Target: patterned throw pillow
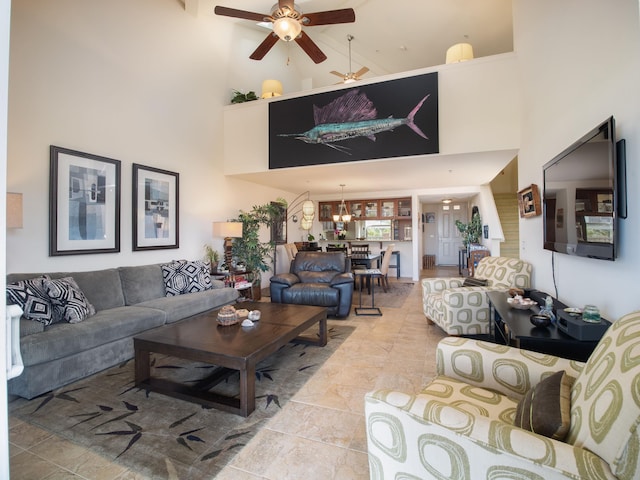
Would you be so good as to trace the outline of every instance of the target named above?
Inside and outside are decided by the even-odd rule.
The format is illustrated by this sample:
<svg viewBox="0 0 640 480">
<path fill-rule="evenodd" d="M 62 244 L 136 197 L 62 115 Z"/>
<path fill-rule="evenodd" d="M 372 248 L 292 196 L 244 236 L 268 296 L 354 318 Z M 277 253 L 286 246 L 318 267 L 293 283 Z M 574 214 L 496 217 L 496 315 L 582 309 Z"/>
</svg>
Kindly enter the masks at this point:
<svg viewBox="0 0 640 480">
<path fill-rule="evenodd" d="M 35 278 L 21 281 L 7 285 L 6 292 L 9 302 L 18 305 L 23 311 L 23 316 L 28 319 L 40 322 L 46 325 L 54 324 L 54 316 L 53 309 L 43 282 L 51 277 L 45 276 Z"/>
<path fill-rule="evenodd" d="M 59 321 L 66 321 L 70 323 L 76 323 L 80 322 L 96 313 L 95 308 L 89 302 L 86 297 L 72 277 L 66 277 L 61 279 L 49 280 L 45 280 L 45 287 L 54 309 L 54 317 Z"/>
<path fill-rule="evenodd" d="M 485 286 L 486 286 L 488 282 L 486 279 L 482 279 L 473 277 L 466 277 L 463 282 L 463 287 Z"/>
<path fill-rule="evenodd" d="M 192 261 L 181 260 L 161 265 L 165 287 L 165 296 L 175 296 L 188 293 L 193 293 L 208 290 L 212 288 L 208 265 L 201 261 Z"/>
<path fill-rule="evenodd" d="M 561 441 L 566 437 L 570 426 L 570 403 L 571 389 L 574 379 L 563 371 L 559 371 L 547 377 L 530 390 L 518 404 L 514 422 L 515 426 Z"/>
</svg>

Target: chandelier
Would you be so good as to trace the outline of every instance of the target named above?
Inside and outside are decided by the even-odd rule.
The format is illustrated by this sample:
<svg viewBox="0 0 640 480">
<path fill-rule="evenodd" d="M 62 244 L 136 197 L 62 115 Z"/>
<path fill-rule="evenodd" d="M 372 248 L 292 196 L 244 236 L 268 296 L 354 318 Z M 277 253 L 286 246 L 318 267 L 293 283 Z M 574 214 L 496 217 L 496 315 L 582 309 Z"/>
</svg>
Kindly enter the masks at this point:
<svg viewBox="0 0 640 480">
<path fill-rule="evenodd" d="M 342 198 L 341 202 L 339 206 L 339 210 L 338 214 L 333 215 L 333 222 L 350 222 L 352 216 L 348 212 L 347 208 L 344 201 L 344 188 L 345 184 L 340 184 L 342 191 Z"/>
</svg>

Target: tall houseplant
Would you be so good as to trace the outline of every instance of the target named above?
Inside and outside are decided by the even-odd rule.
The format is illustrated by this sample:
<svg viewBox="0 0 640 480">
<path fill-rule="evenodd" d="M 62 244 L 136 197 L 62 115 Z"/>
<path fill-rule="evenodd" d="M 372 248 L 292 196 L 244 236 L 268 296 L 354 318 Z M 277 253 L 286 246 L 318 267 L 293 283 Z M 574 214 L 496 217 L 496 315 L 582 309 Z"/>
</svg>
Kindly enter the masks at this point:
<svg viewBox="0 0 640 480">
<path fill-rule="evenodd" d="M 469 223 L 465 223 L 458 220 L 455 221 L 455 224 L 459 231 L 461 232 L 464 246 L 468 248 L 470 244 L 474 243 L 478 243 L 482 233 L 482 224 L 480 214 L 476 212 L 472 215 L 472 219 Z"/>
<path fill-rule="evenodd" d="M 257 287 L 258 293 L 261 282 L 261 273 L 269 270 L 270 266 L 267 262 L 272 259 L 275 246 L 273 241 L 261 242 L 260 237 L 260 230 L 261 226 L 271 227 L 281 217 L 282 209 L 286 208 L 287 202 L 283 199 L 278 199 L 277 202 L 271 202 L 263 205 L 253 206 L 252 210 L 248 212 L 241 211 L 237 220 L 243 224 L 243 237 L 235 238 L 233 242 L 232 252 L 237 261 L 243 263 L 252 276 L 252 284 Z"/>
</svg>

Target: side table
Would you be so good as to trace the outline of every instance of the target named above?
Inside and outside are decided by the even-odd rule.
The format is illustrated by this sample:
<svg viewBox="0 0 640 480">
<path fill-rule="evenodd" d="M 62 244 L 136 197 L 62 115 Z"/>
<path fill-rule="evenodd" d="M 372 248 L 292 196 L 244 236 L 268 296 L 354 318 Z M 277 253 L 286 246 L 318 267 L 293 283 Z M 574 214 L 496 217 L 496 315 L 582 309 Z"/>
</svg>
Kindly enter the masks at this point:
<svg viewBox="0 0 640 480">
<path fill-rule="evenodd" d="M 507 302 L 508 293 L 500 291 L 489 291 L 487 295 L 490 307 L 490 334 L 492 342 L 513 346 L 519 348 L 576 360 L 583 362 L 587 360 L 599 341 L 580 341 L 559 330 L 555 324 L 547 327 L 534 327 L 529 320 L 530 315 L 539 311 L 539 306 L 528 310 L 520 310 L 512 308 Z"/>
<path fill-rule="evenodd" d="M 373 277 L 380 274 L 380 269 L 357 269 L 352 272 L 359 281 L 359 307 L 354 308 L 356 315 L 382 316 L 381 308 L 375 307 L 375 283 Z M 370 286 L 371 296 L 371 307 L 362 307 L 362 293 L 365 278 Z"/>
</svg>

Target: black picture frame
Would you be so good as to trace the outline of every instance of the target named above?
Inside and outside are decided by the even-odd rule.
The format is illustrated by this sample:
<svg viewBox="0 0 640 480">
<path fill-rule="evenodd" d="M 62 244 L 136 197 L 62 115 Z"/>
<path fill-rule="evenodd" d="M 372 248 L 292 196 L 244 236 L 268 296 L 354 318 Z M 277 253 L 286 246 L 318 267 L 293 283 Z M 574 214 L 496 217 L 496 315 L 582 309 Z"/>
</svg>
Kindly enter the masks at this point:
<svg viewBox="0 0 640 480">
<path fill-rule="evenodd" d="M 121 161 L 57 146 L 50 145 L 49 223 L 49 256 L 109 253 L 116 253 L 120 251 Z"/>
<path fill-rule="evenodd" d="M 132 251 L 138 251 L 179 248 L 179 173 L 133 163 L 132 173 Z"/>
<path fill-rule="evenodd" d="M 273 169 L 376 159 L 401 157 L 439 153 L 438 114 L 438 72 L 425 74 L 288 99 L 271 101 L 269 105 L 269 168 Z M 318 125 L 331 126 L 331 131 L 318 131 Z"/>
</svg>

